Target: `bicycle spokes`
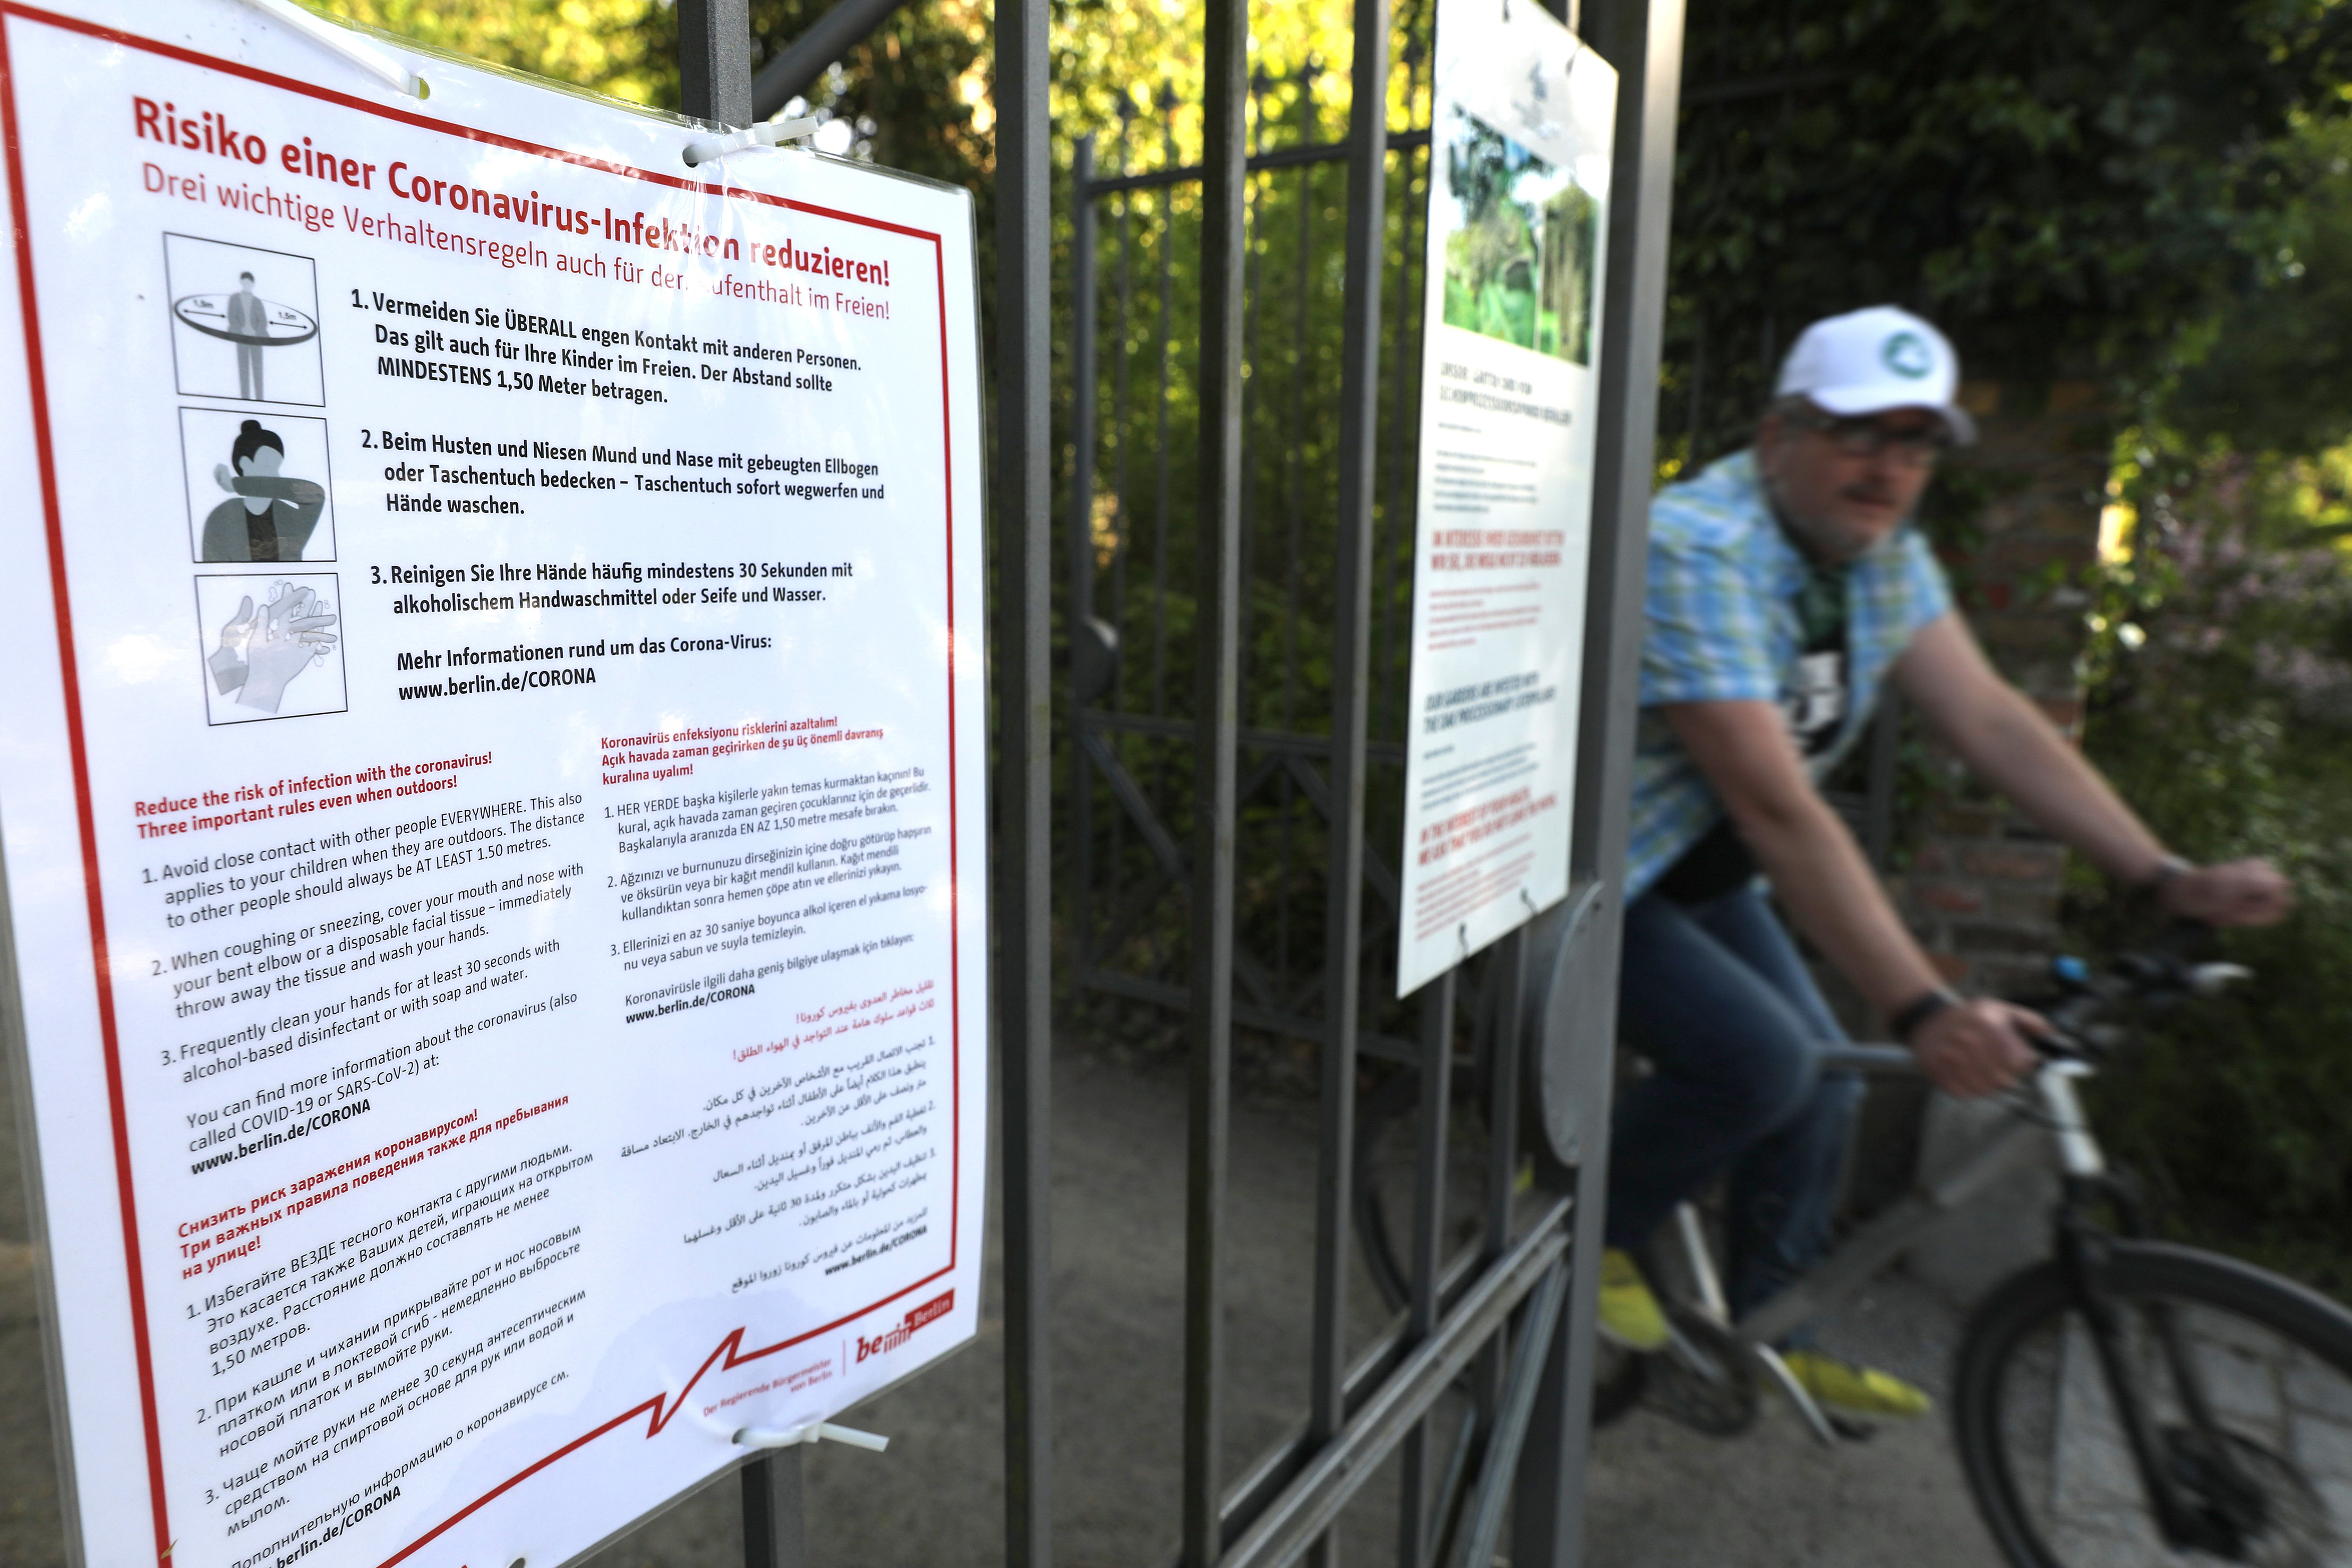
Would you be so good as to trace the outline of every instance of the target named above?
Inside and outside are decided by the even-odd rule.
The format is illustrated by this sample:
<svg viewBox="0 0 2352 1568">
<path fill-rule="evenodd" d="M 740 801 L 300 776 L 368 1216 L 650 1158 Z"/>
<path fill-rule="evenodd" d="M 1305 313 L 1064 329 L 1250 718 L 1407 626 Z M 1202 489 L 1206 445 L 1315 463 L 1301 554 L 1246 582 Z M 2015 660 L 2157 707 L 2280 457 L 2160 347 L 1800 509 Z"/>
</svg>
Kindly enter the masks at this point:
<svg viewBox="0 0 2352 1568">
<path fill-rule="evenodd" d="M 2242 1563 L 2283 1568 L 2345 1568 L 2352 1559 L 2352 1379 L 2305 1354 L 2268 1328 L 2207 1305 L 2144 1299 L 2114 1302 L 2113 1372 L 2103 1368 L 2094 1332 L 2081 1312 L 2069 1312 L 2047 1321 L 2009 1363 L 2001 1388 L 2005 1443 L 2022 1503 L 2055 1563 Z M 2147 1434 L 2147 1455 L 2174 1506 L 2176 1542 L 2168 1548 L 2113 1383 L 2124 1378 Z"/>
</svg>

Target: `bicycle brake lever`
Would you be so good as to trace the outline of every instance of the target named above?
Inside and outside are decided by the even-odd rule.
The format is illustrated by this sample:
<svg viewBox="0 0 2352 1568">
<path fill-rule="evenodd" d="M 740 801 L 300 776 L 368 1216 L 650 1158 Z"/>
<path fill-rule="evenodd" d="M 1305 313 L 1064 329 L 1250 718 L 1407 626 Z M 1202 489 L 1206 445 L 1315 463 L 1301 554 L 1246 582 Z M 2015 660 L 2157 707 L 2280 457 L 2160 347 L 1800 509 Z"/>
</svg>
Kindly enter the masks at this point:
<svg viewBox="0 0 2352 1568">
<path fill-rule="evenodd" d="M 2231 984 L 2252 977 L 2253 971 L 2246 966 L 2226 962 L 2214 962 L 2194 966 L 2189 970 L 2187 977 L 2189 990 L 2200 997 L 2219 996 Z"/>
</svg>

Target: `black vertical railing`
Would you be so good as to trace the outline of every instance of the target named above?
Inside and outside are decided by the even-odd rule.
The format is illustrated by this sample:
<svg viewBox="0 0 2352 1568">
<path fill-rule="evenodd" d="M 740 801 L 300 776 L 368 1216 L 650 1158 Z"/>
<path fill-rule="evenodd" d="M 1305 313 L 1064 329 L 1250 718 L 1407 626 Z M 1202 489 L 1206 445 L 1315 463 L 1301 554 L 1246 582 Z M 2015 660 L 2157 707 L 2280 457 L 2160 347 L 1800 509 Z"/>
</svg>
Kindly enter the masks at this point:
<svg viewBox="0 0 2352 1568">
<path fill-rule="evenodd" d="M 1392 58 L 1389 0 L 1357 0 L 1347 136 L 1322 142 L 1313 64 L 1299 72 L 1286 125 L 1258 113 L 1279 83 L 1248 75 L 1244 0 L 1208 0 L 1201 163 L 1178 166 L 1173 88 L 1157 93 L 1158 167 L 1132 167 L 1152 139 L 1132 99 L 1122 103 L 1108 172 L 1091 137 L 1073 148 L 1065 626 L 1069 638 L 1069 950 L 1085 990 L 1184 1010 L 1190 1050 L 1181 1560 L 1198 1568 L 1338 1563 L 1341 1512 L 1391 1454 L 1401 1454 L 1400 1564 L 1486 1568 L 1510 1516 L 1515 1563 L 1566 1568 L 1577 1562 L 1617 928 L 1612 887 L 1622 871 L 1682 0 L 1595 0 L 1587 36 L 1622 72 L 1599 402 L 1601 417 L 1570 904 L 1407 999 L 1391 996 L 1402 784 L 1421 337 L 1421 212 L 1430 177 L 1426 126 L 1387 124 L 1397 63 L 1418 116 L 1431 55 L 1428 6 L 1417 5 Z M 1053 1561 L 1049 1315 L 1051 579 L 1047 16 L 1045 0 L 1007 0 L 995 14 L 997 205 L 991 600 L 996 1047 L 1002 1076 L 1008 1565 L 1044 1568 Z M 1236 1026 L 1317 1043 L 1321 1105 L 1308 1407 L 1293 1433 L 1242 1467 L 1226 1465 L 1222 1424 L 1227 1134 Z M 1350 1356 L 1346 1329 L 1365 1173 L 1356 1101 L 1366 1057 L 1415 1089 L 1412 1220 L 1389 1330 Z M 678 0 L 688 108 L 730 124 L 750 119 L 745 0 Z M 1464 1016 L 1481 1018 L 1477 1080 L 1486 1127 L 1477 1241 L 1444 1256 L 1448 1118 Z M 774 1458 L 745 1472 L 746 1547 L 754 1568 L 801 1563 L 798 1465 Z M 1330 274 L 1316 183 L 1329 163 L 1346 164 L 1345 270 Z M 1521 1102 L 1533 1095 L 1545 1191 L 1522 1198 Z"/>
<path fill-rule="evenodd" d="M 1366 754 L 1368 742 L 1370 593 L 1374 515 L 1373 451 L 1378 433 L 1380 342 L 1385 216 L 1390 18 L 1389 0 L 1356 0 L 1348 148 L 1346 264 L 1342 312 L 1330 724 L 1323 980 L 1317 1239 L 1307 1436 L 1315 1445 L 1328 1444 L 1344 1426 L 1357 1087 Z M 1303 493 L 1293 489 L 1289 596 L 1297 599 Z M 1294 727 L 1289 703 L 1295 683 L 1298 630 L 1289 628 L 1284 727 Z M 1339 1556 L 1336 1542 L 1318 1544 L 1315 1568 L 1332 1568 Z M 1302 232 L 1300 268 L 1303 289 L 1307 251 Z"/>
<path fill-rule="evenodd" d="M 1051 1098 L 1052 513 L 1049 6 L 1045 0 L 996 0 L 994 46 L 996 192 L 995 430 L 992 632 L 997 755 L 993 810 L 995 870 L 993 995 L 1002 1100 L 1001 1147 L 1004 1270 L 1006 1540 L 1007 1568 L 1045 1568 L 1052 1563 Z"/>
<path fill-rule="evenodd" d="M 1515 1552 L 1559 1568 L 1580 1551 L 1580 1503 L 1530 1500 L 1531 1472 L 1580 1490 L 1588 1367 L 1569 1348 L 1590 1331 L 1589 1249 L 1601 1172 L 1571 1146 L 1538 1149 L 1550 1191 L 1523 1197 L 1520 1129 L 1529 1040 L 1546 1070 L 1606 1099 L 1610 979 L 1589 960 L 1614 938 L 1622 803 L 1601 781 L 1613 750 L 1631 751 L 1627 635 L 1639 635 L 1639 584 L 1622 578 L 1624 504 L 1602 504 L 1593 559 L 1611 603 L 1594 605 L 1579 766 L 1575 909 L 1513 936 L 1412 998 L 1392 996 L 1411 597 L 1428 130 L 1388 125 L 1400 64 L 1411 115 L 1424 115 L 1429 11 L 1416 6 L 1397 49 L 1387 0 L 1359 0 L 1346 138 L 1323 141 L 1313 61 L 1287 78 L 1244 72 L 1244 15 L 1228 0 L 1209 11 L 1200 162 L 1178 165 L 1173 94 L 1158 93 L 1159 166 L 1134 168 L 1136 100 L 1121 107 L 1115 168 L 1082 140 L 1073 163 L 1070 526 L 1073 658 L 1070 950 L 1082 992 L 1182 1011 L 1191 1055 L 1181 1562 L 1204 1568 L 1339 1562 L 1341 1513 L 1389 1454 L 1400 1456 L 1399 1563 L 1484 1568 L 1516 1517 Z M 1313 1041 L 1318 1049 L 1319 1141 L 1307 1408 L 1289 1437 L 1230 1468 L 1220 1447 L 1226 1127 L 1237 1030 Z M 1391 1246 L 1366 1185 L 1374 1157 L 1356 1118 L 1366 1058 L 1417 1092 L 1411 1234 L 1402 1262 L 1381 1256 L 1399 1314 L 1371 1347 L 1348 1354 L 1357 1222 L 1375 1255 Z M 1462 1030 L 1474 1019 L 1484 1137 L 1477 1241 L 1443 1257 L 1448 1113 Z M 1647 291 L 1621 290 L 1612 308 L 1652 318 L 1606 368 L 1601 402 L 1641 402 L 1641 344 L 1654 384 L 1662 252 Z M 1664 197 L 1657 156 L 1629 143 L 1617 162 L 1622 225 L 1644 236 Z M 1605 461 L 1647 475 L 1651 425 L 1619 420 Z M 1328 217 L 1329 163 L 1346 164 L 1345 233 L 1336 246 Z M 1132 505 L 1131 442 L 1151 451 L 1152 505 Z M 1646 71 L 1673 40 L 1633 27 Z"/>
<path fill-rule="evenodd" d="M 1584 37 L 1620 73 L 1599 372 L 1591 612 L 1587 618 L 1571 878 L 1583 890 L 1531 933 L 1544 965 L 1529 989 L 1538 1018 L 1546 1169 L 1577 1205 L 1570 1290 L 1536 1400 L 1532 1444 L 1519 1467 L 1512 1561 L 1516 1568 L 1565 1568 L 1580 1562 L 1598 1263 L 1601 1247 L 1622 914 L 1618 894 L 1625 865 L 1639 680 L 1649 502 L 1655 478 L 1654 451 L 1684 10 L 1684 0 L 1585 0 Z"/>
<path fill-rule="evenodd" d="M 750 124 L 755 119 L 748 0 L 677 0 L 678 55 L 682 110 L 688 115 L 730 130 Z M 794 1446 L 765 1454 L 742 1468 L 740 1479 L 746 1568 L 801 1568 L 805 1560 L 802 1450 Z"/>
<path fill-rule="evenodd" d="M 1194 538 L 1193 830 L 1189 952 L 1190 1056 L 1182 1469 L 1180 1518 L 1184 1561 L 1191 1568 L 1212 1568 L 1221 1549 L 1223 1356 L 1224 1288 L 1223 1228 L 1230 1103 L 1234 954 L 1240 542 L 1247 0 L 1207 0 L 1205 19 L 1198 392 L 1198 486 Z"/>
</svg>

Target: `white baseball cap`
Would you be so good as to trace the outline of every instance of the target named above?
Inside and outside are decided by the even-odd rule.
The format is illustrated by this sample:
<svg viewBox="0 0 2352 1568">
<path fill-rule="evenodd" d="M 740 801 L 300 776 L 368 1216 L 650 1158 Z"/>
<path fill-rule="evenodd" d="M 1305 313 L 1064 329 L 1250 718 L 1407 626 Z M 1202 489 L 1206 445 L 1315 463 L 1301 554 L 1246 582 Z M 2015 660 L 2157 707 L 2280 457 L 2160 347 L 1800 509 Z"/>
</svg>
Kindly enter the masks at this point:
<svg viewBox="0 0 2352 1568">
<path fill-rule="evenodd" d="M 1948 340 L 1927 320 L 1894 306 L 1874 306 L 1815 321 L 1802 331 L 1781 364 L 1775 396 L 1801 395 L 1824 411 L 1842 416 L 1863 415 L 1899 409 L 1924 409 L 1944 419 L 1955 441 L 1966 445 L 1978 438 L 1973 420 L 1955 401 L 1958 377 L 1957 355 Z"/>
</svg>

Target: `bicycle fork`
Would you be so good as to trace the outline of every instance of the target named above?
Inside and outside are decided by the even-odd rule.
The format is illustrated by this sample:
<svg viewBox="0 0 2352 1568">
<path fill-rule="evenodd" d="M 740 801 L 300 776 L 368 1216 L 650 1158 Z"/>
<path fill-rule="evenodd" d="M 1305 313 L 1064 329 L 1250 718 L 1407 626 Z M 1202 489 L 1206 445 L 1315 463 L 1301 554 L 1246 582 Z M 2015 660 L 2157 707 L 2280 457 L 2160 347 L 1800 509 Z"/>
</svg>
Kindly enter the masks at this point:
<svg viewBox="0 0 2352 1568">
<path fill-rule="evenodd" d="M 2129 1360 L 2125 1313 L 2107 1287 L 2108 1234 L 2089 1218 L 2093 1207 L 2105 1197 L 2116 1216 L 2119 1233 L 2130 1239 L 2144 1239 L 2147 1228 L 2135 1192 L 2110 1173 L 2084 1117 L 2074 1082 L 2090 1070 L 2077 1061 L 2046 1062 L 2035 1081 L 2057 1143 L 2064 1185 L 2056 1227 L 2056 1254 L 2089 1331 L 2105 1391 L 2135 1463 L 2163 1539 L 2169 1547 L 2204 1550 L 2235 1561 L 2242 1556 L 2250 1531 L 2262 1524 L 2262 1492 L 2239 1471 L 2170 1309 L 2159 1303 L 2141 1309 L 2195 1437 L 2193 1454 L 2170 1445 L 2151 1416 Z M 2179 1469 L 2187 1459 L 2204 1471 L 2206 1504 L 2199 1507 L 2183 1496 Z"/>
</svg>

